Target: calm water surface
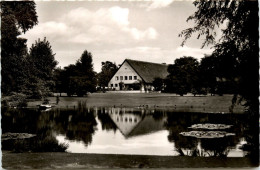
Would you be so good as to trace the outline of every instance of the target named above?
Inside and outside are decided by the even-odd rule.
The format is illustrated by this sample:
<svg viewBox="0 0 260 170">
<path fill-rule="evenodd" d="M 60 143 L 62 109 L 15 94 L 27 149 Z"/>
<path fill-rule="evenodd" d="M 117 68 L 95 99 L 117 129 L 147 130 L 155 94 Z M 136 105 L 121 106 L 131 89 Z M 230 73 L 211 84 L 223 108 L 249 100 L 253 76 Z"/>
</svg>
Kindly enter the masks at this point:
<svg viewBox="0 0 260 170">
<path fill-rule="evenodd" d="M 2 134 L 9 132 L 16 133 L 25 133 L 36 134 L 36 136 L 28 139 L 18 140 L 20 143 L 11 139 L 2 141 L 3 150 L 10 150 L 27 146 L 29 150 L 33 146 L 40 146 L 34 150 L 38 151 L 57 151 L 58 146 L 62 144 L 66 147 L 66 152 L 79 153 L 125 154 L 154 155 L 169 155 L 176 156 L 180 155 L 195 156 L 217 156 L 240 157 L 245 156 L 246 152 L 239 148 L 246 143 L 247 135 L 244 131 L 246 125 L 245 115 L 241 114 L 179 113 L 160 109 L 130 108 L 90 108 L 80 107 L 73 109 L 54 109 L 47 111 L 42 111 L 35 109 L 26 109 L 2 110 Z M 205 123 L 232 125 L 231 128 L 224 129 L 219 131 L 235 134 L 231 136 L 207 138 L 199 138 L 181 135 L 180 132 L 199 131 L 205 131 L 205 129 L 191 129 L 190 127 L 195 124 L 203 124 Z"/>
</svg>

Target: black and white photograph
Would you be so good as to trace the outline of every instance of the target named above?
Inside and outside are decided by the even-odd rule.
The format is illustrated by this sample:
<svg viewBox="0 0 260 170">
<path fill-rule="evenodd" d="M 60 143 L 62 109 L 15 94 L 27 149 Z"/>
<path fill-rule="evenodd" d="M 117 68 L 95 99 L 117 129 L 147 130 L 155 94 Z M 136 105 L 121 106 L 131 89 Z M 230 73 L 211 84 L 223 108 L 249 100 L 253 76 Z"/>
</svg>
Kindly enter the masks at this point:
<svg viewBox="0 0 260 170">
<path fill-rule="evenodd" d="M 259 127 L 260 123 L 259 108 L 259 4 L 257 0 L 119 0 L 70 0 L 66 1 L 50 0 L 31 0 L 29 1 L 1 1 L 1 165 L 2 169 L 91 169 L 154 168 L 158 169 L 201 168 L 257 168 L 259 164 Z"/>
</svg>

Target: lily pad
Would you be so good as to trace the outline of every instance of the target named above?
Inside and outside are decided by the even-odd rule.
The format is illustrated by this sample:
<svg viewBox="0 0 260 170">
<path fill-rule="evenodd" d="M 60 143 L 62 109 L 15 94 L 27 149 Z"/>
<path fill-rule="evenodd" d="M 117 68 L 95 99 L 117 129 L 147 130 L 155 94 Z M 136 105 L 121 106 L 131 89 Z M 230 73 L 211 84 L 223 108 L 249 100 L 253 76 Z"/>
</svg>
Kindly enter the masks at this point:
<svg viewBox="0 0 260 170">
<path fill-rule="evenodd" d="M 227 136 L 231 136 L 235 135 L 234 133 L 230 133 L 222 131 L 191 131 L 189 132 L 181 132 L 180 134 L 184 136 L 187 136 L 199 138 L 222 138 Z"/>
<path fill-rule="evenodd" d="M 21 133 L 11 133 L 10 132 L 2 134 L 1 140 L 17 139 L 21 139 L 30 138 L 36 136 L 35 134 Z"/>
<path fill-rule="evenodd" d="M 213 130 L 218 129 L 216 130 L 228 129 L 232 127 L 232 125 L 218 124 L 213 124 L 208 123 L 204 124 L 195 124 L 190 127 L 187 128 L 198 129 L 204 129 Z"/>
</svg>

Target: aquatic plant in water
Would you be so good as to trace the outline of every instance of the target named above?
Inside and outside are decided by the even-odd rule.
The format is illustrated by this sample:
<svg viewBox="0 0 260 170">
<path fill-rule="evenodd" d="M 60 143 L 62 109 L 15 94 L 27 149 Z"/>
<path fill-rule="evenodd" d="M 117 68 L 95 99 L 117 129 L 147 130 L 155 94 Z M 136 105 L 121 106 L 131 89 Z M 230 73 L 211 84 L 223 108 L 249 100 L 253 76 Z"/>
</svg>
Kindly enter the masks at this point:
<svg viewBox="0 0 260 170">
<path fill-rule="evenodd" d="M 35 134 L 23 133 L 11 133 L 10 132 L 2 134 L 1 140 L 17 139 L 21 139 L 30 138 L 36 136 Z"/>
<path fill-rule="evenodd" d="M 180 134 L 184 136 L 187 136 L 199 138 L 222 138 L 227 136 L 231 136 L 235 135 L 234 133 L 230 133 L 223 131 L 191 131 L 189 132 L 181 132 Z"/>
<path fill-rule="evenodd" d="M 232 125 L 218 124 L 214 124 L 207 123 L 203 124 L 195 124 L 190 127 L 187 128 L 198 129 L 206 129 L 210 130 L 217 129 L 219 130 L 224 129 L 228 129 L 232 127 Z"/>
</svg>

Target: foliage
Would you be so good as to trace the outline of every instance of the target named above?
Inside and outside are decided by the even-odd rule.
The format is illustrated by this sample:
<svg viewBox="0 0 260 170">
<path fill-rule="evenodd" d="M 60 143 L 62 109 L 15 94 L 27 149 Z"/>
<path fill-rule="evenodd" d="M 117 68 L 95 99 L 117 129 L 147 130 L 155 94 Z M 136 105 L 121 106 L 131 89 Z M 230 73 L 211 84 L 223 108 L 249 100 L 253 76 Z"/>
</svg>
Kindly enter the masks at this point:
<svg viewBox="0 0 260 170">
<path fill-rule="evenodd" d="M 54 54 L 53 53 L 52 48 L 49 42 L 48 42 L 45 37 L 44 40 L 41 41 L 40 39 L 33 44 L 32 45 L 29 52 L 29 60 L 32 65 L 33 69 L 33 74 L 38 77 L 45 81 L 49 80 L 53 78 L 53 71 L 57 64 L 58 64 L 54 57 L 56 55 Z"/>
<path fill-rule="evenodd" d="M 102 64 L 101 72 L 98 75 L 98 82 L 99 86 L 103 88 L 104 90 L 104 87 L 107 87 L 109 82 L 112 77 L 116 72 L 118 69 L 117 65 L 116 64 L 109 61 L 108 61 L 100 63 Z"/>
<path fill-rule="evenodd" d="M 53 70 L 57 64 L 49 42 L 45 39 L 42 41 L 38 40 L 32 46 L 28 54 L 27 50 L 26 39 L 18 37 L 30 29 L 38 23 L 38 17 L 36 13 L 36 6 L 33 1 L 19 2 L 1 2 L 2 12 L 2 22 L 1 20 L 2 28 L 1 32 L 2 40 L 1 38 L 2 56 L 2 91 L 3 95 L 11 95 L 12 92 L 21 93 L 25 94 L 31 98 L 39 98 L 46 97 L 50 92 L 54 83 L 52 79 L 53 77 Z"/>
<path fill-rule="evenodd" d="M 258 113 L 258 55 L 259 50 L 258 39 L 259 41 L 258 26 L 259 21 L 258 14 L 258 1 L 242 1 L 228 0 L 226 1 L 195 1 L 194 4 L 197 8 L 197 11 L 187 19 L 187 22 L 191 20 L 195 22 L 195 26 L 182 31 L 180 35 L 185 37 L 182 45 L 190 38 L 193 33 L 198 33 L 198 39 L 201 36 L 205 36 L 205 40 L 202 46 L 213 44 L 215 48 L 213 55 L 217 58 L 217 62 L 221 63 L 221 59 L 225 59 L 225 65 L 221 65 L 225 77 L 236 78 L 238 83 L 236 94 L 242 95 L 242 98 L 246 100 L 246 106 Z M 220 40 L 216 41 L 217 27 L 224 26 L 222 33 Z M 234 95 L 235 98 L 238 95 Z"/>
<path fill-rule="evenodd" d="M 56 69 L 55 71 L 55 75 L 56 91 L 60 92 L 65 92 L 70 96 L 76 94 L 78 95 L 76 96 L 82 96 L 86 94 L 88 92 L 94 92 L 96 89 L 97 80 L 96 79 L 96 74 L 93 69 L 92 56 L 92 54 L 86 50 L 85 50 L 82 55 L 80 59 L 75 63 L 77 64 L 72 64 L 68 66 L 63 69 Z"/>
<path fill-rule="evenodd" d="M 189 92 L 190 92 L 198 78 L 198 67 L 199 63 L 198 62 L 195 58 L 191 57 L 181 57 L 183 58 L 176 59 L 174 64 L 169 66 L 168 69 L 169 74 L 166 81 L 167 87 L 166 86 L 166 91 L 176 93 L 182 96 L 183 95 Z"/>
<path fill-rule="evenodd" d="M 21 93 L 18 93 L 14 92 L 12 93 L 11 94 L 11 95 L 2 99 L 1 102 L 2 106 L 7 107 L 11 106 L 12 107 L 26 107 L 27 105 L 27 96 L 25 94 Z"/>
<path fill-rule="evenodd" d="M 46 97 L 51 93 L 51 89 L 52 89 L 54 85 L 53 76 L 53 71 L 55 67 L 57 64 L 57 62 L 54 57 L 55 54 L 53 54 L 51 47 L 48 41 L 47 41 L 45 37 L 43 41 L 39 40 L 35 42 L 30 49 L 25 66 L 29 66 L 27 68 L 27 78 L 25 78 L 25 87 L 21 90 L 31 98 L 42 98 Z"/>
<path fill-rule="evenodd" d="M 164 79 L 160 78 L 155 78 L 152 84 L 153 84 L 153 86 L 155 89 L 155 91 L 160 91 L 164 90 Z"/>
<path fill-rule="evenodd" d="M 216 64 L 216 57 L 215 57 L 211 55 L 210 56 L 206 56 L 203 58 L 202 59 L 199 66 L 200 75 L 200 79 L 203 84 L 204 87 L 208 88 L 210 93 L 213 94 L 215 94 L 216 90 L 216 83 L 217 85 L 216 79 L 217 75 Z"/>
<path fill-rule="evenodd" d="M 26 73 L 27 67 L 25 66 L 27 50 L 26 42 L 27 40 L 17 36 L 19 36 L 35 26 L 38 22 L 35 3 L 32 1 L 21 2 L 13 1 L 2 1 L 1 4 L 1 53 L 2 75 L 2 85 L 1 89 L 3 94 L 6 95 L 10 94 L 12 91 L 16 92 L 20 92 L 24 85 L 24 79 L 25 81 L 27 76 Z"/>
<path fill-rule="evenodd" d="M 190 38 L 193 33 L 198 33 L 198 38 L 201 36 L 205 36 L 205 40 L 202 47 L 209 44 L 213 44 L 215 49 L 212 55 L 216 58 L 219 65 L 223 70 L 223 77 L 227 77 L 230 81 L 234 80 L 236 83 L 236 90 L 232 101 L 233 105 L 238 101 L 246 100 L 245 105 L 248 109 L 247 113 L 249 125 L 246 129 L 251 134 L 246 136 L 248 139 L 250 154 L 254 161 L 259 164 L 259 139 L 257 131 L 259 130 L 259 124 L 258 120 L 259 116 L 259 103 L 258 99 L 259 95 L 259 33 L 258 24 L 259 26 L 258 8 L 258 1 L 249 1 L 243 0 L 239 1 L 233 0 L 228 0 L 224 1 L 195 1 L 194 4 L 197 8 L 197 11 L 187 19 L 187 21 L 192 20 L 196 23 L 193 28 L 189 28 L 181 32 L 180 36 L 185 36 L 182 45 Z M 216 28 L 221 26 L 225 26 L 222 30 L 221 38 L 216 42 Z M 239 99 L 238 96 L 242 96 Z"/>
</svg>

